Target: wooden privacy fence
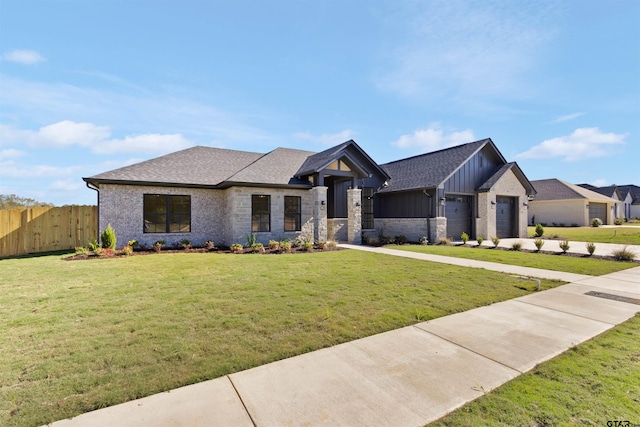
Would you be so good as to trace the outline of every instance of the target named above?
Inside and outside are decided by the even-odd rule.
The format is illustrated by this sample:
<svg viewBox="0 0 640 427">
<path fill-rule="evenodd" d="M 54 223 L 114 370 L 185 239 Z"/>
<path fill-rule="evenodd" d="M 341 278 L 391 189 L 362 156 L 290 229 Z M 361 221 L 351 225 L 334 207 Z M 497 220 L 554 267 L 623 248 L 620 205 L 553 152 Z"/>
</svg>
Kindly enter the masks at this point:
<svg viewBox="0 0 640 427">
<path fill-rule="evenodd" d="M 97 226 L 97 206 L 66 206 L 62 207 L 28 208 L 22 209 L 0 210 L 0 257 L 12 256 L 33 253 L 70 249 L 80 246 L 86 246 L 88 241 L 96 239 L 98 235 Z"/>
</svg>

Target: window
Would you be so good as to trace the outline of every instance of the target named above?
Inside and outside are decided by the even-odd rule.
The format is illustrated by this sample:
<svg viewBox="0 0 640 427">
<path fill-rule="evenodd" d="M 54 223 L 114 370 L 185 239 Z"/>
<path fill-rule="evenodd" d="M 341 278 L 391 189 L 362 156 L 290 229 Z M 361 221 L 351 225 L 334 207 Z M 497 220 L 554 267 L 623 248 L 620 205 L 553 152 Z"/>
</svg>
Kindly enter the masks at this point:
<svg viewBox="0 0 640 427">
<path fill-rule="evenodd" d="M 144 233 L 185 233 L 191 231 L 191 200 L 190 196 L 183 196 L 148 194 L 143 196 Z"/>
<path fill-rule="evenodd" d="M 362 190 L 362 201 L 361 205 L 362 219 L 362 229 L 374 229 L 374 214 L 373 191 L 373 187 L 363 187 Z"/>
<path fill-rule="evenodd" d="M 301 231 L 301 197 L 291 196 L 284 196 L 284 231 Z"/>
<path fill-rule="evenodd" d="M 252 232 L 270 232 L 270 196 L 266 195 L 252 195 Z"/>
</svg>

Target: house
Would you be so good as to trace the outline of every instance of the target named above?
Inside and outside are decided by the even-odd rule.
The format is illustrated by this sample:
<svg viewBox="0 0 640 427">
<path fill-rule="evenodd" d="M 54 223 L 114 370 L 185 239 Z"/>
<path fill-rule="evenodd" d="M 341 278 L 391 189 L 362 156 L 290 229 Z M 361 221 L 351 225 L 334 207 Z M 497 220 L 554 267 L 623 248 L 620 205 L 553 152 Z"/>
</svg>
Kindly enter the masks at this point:
<svg viewBox="0 0 640 427">
<path fill-rule="evenodd" d="M 615 218 L 615 209 L 620 200 L 603 195 L 591 190 L 557 179 L 546 179 L 531 182 L 536 187 L 537 195 L 529 204 L 529 220 L 530 224 L 539 223 L 562 226 L 589 226 L 594 218 L 599 218 L 605 224 L 612 224 Z"/>
<path fill-rule="evenodd" d="M 209 239 L 219 244 L 243 243 L 251 233 L 261 242 L 306 236 L 317 241 L 333 240 L 360 243 L 363 235 L 383 233 L 388 236 L 403 235 L 415 242 L 425 235 L 433 242 L 448 237 L 458 240 L 464 231 L 470 236 L 498 237 L 526 236 L 528 200 L 536 191 L 516 163 L 507 163 L 490 138 L 466 144 L 385 164 L 379 165 L 352 140 L 320 152 L 278 148 L 266 154 L 198 146 L 86 178 L 87 187 L 98 191 L 99 229 L 103 230 L 111 223 L 119 242 L 135 239 L 147 246 L 160 239 L 170 244 L 187 238 L 196 245 Z"/>
<path fill-rule="evenodd" d="M 628 219 L 632 219 L 640 216 L 640 187 L 633 185 L 629 185 L 619 186 L 615 185 L 602 187 L 596 187 L 589 184 L 578 184 L 582 187 L 610 197 L 619 200 L 615 210 L 615 218 L 621 217 Z"/>
</svg>

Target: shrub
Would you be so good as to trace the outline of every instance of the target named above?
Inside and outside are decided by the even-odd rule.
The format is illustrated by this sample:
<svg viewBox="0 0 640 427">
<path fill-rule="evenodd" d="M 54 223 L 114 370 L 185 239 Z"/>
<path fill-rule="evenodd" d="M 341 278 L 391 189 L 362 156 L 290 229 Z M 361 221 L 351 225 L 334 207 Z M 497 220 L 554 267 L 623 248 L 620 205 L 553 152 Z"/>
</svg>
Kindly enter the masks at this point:
<svg viewBox="0 0 640 427">
<path fill-rule="evenodd" d="M 265 251 L 264 245 L 261 243 L 257 242 L 251 245 L 251 249 L 253 253 L 264 253 Z"/>
<path fill-rule="evenodd" d="M 469 235 L 465 232 L 464 231 L 461 235 L 461 239 L 463 243 L 465 246 L 469 239 Z"/>
<path fill-rule="evenodd" d="M 327 242 L 323 241 L 317 241 L 314 246 L 316 250 L 317 249 L 320 250 L 324 250 L 328 248 Z"/>
<path fill-rule="evenodd" d="M 495 238 L 494 236 L 491 240 L 494 245 L 494 247 L 498 247 L 498 245 L 500 241 L 500 239 L 496 236 Z"/>
<path fill-rule="evenodd" d="M 394 239 L 388 236 L 380 235 L 378 236 L 379 244 L 382 245 L 388 245 L 394 243 Z"/>
<path fill-rule="evenodd" d="M 159 252 L 163 249 L 162 248 L 166 245 L 166 242 L 163 240 L 159 240 L 155 242 L 154 241 L 153 247 L 154 251 Z"/>
<path fill-rule="evenodd" d="M 235 243 L 230 246 L 230 249 L 233 253 L 238 254 L 243 252 L 243 245 L 239 243 Z"/>
<path fill-rule="evenodd" d="M 540 224 L 536 224 L 535 229 L 535 233 L 534 237 L 542 237 L 544 234 L 544 227 Z"/>
<path fill-rule="evenodd" d="M 400 245 L 408 243 L 408 240 L 406 236 L 402 235 L 398 235 L 394 237 L 394 239 L 396 244 Z"/>
<path fill-rule="evenodd" d="M 337 248 L 337 243 L 334 241 L 328 241 L 326 245 L 327 248 L 332 250 Z"/>
<path fill-rule="evenodd" d="M 520 251 L 522 248 L 522 242 L 518 241 L 517 241 L 512 244 L 512 250 L 516 251 Z"/>
<path fill-rule="evenodd" d="M 116 246 L 116 238 L 114 229 L 112 228 L 110 224 L 109 224 L 107 228 L 105 229 L 101 235 L 101 239 L 102 245 L 103 248 L 108 249 L 114 250 Z"/>
<path fill-rule="evenodd" d="M 138 247 L 140 246 L 138 241 L 134 239 L 128 241 L 127 245 L 132 247 L 133 248 Z"/>
<path fill-rule="evenodd" d="M 375 246 L 379 245 L 380 242 L 377 236 L 365 236 L 365 244 L 373 246 Z"/>
<path fill-rule="evenodd" d="M 268 248 L 271 250 L 279 250 L 280 243 L 277 241 L 273 240 L 269 240 L 268 244 Z"/>
<path fill-rule="evenodd" d="M 300 246 L 303 251 L 308 252 L 312 251 L 314 246 L 312 242 L 308 241 L 304 241 Z"/>
<path fill-rule="evenodd" d="M 438 240 L 437 244 L 440 245 L 448 245 L 451 241 L 450 239 L 445 237 Z"/>
<path fill-rule="evenodd" d="M 587 242 L 586 245 L 587 250 L 589 254 L 589 255 L 593 255 L 595 251 L 596 247 L 595 243 L 593 242 Z"/>
<path fill-rule="evenodd" d="M 101 248 L 97 240 L 94 239 L 93 241 L 89 241 L 88 243 L 88 247 L 89 251 L 94 252 L 99 248 Z"/>
<path fill-rule="evenodd" d="M 617 225 L 621 225 L 625 223 L 625 218 L 621 217 L 617 217 L 616 219 L 615 217 L 614 224 Z"/>
<path fill-rule="evenodd" d="M 283 240 L 279 242 L 279 248 L 280 252 L 290 252 L 291 250 L 291 242 L 287 240 Z"/>
<path fill-rule="evenodd" d="M 534 244 L 536 247 L 539 252 L 544 244 L 544 242 L 543 240 L 539 238 L 534 240 Z"/>
<path fill-rule="evenodd" d="M 76 247 L 75 250 L 75 254 L 78 255 L 86 255 L 89 253 L 89 249 L 85 247 Z"/>
<path fill-rule="evenodd" d="M 481 246 L 484 241 L 484 240 L 483 236 L 479 235 L 481 236 L 478 236 L 477 240 L 478 244 L 478 246 Z"/>
<path fill-rule="evenodd" d="M 187 251 L 188 251 L 192 248 L 192 244 L 190 240 L 186 239 L 184 239 L 179 242 L 179 243 L 181 247 Z"/>
<path fill-rule="evenodd" d="M 627 246 L 624 246 L 624 248 L 612 251 L 612 255 L 616 260 L 621 261 L 632 261 L 634 260 L 636 255 L 633 251 L 629 250 Z"/>
<path fill-rule="evenodd" d="M 246 248 L 247 247 L 252 247 L 256 242 L 257 244 L 257 238 L 256 234 L 252 233 L 247 236 Z"/>
<path fill-rule="evenodd" d="M 598 227 L 602 225 L 603 223 L 603 221 L 602 220 L 598 218 L 594 218 L 591 222 L 591 226 L 594 227 Z"/>
<path fill-rule="evenodd" d="M 204 242 L 203 243 L 202 247 L 209 251 L 213 250 L 215 247 L 215 245 L 213 241 L 212 240 L 208 240 Z"/>
<path fill-rule="evenodd" d="M 419 243 L 422 245 L 428 245 L 429 242 L 427 237 L 426 236 L 422 236 L 421 238 L 420 236 Z"/>
<path fill-rule="evenodd" d="M 130 245 L 125 245 L 120 253 L 126 256 L 132 255 L 133 253 L 133 247 Z"/>
<path fill-rule="evenodd" d="M 563 253 L 565 253 L 569 250 L 570 246 L 568 240 L 563 240 L 565 241 L 560 242 L 559 246 Z"/>
</svg>

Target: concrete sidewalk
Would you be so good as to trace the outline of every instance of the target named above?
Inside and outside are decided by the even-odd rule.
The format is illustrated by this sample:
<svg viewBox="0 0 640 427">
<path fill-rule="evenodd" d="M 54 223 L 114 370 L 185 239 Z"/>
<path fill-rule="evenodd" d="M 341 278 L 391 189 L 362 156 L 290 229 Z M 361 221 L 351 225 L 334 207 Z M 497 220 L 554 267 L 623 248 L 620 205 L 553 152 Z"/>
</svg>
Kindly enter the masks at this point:
<svg viewBox="0 0 640 427">
<path fill-rule="evenodd" d="M 294 357 L 201 383 L 85 414 L 50 424 L 56 427 L 147 426 L 279 426 L 287 425 L 337 426 L 423 426 L 560 353 L 613 327 L 640 312 L 640 266 L 632 269 L 599 277 L 575 275 L 570 284 L 508 301 L 441 318 Z M 547 277 L 558 273 L 538 270 L 534 276 Z M 360 249 L 392 254 L 377 248 L 356 247 Z M 410 256 L 410 252 L 394 251 L 393 255 Z M 478 267 L 492 269 L 492 262 Z"/>
</svg>

